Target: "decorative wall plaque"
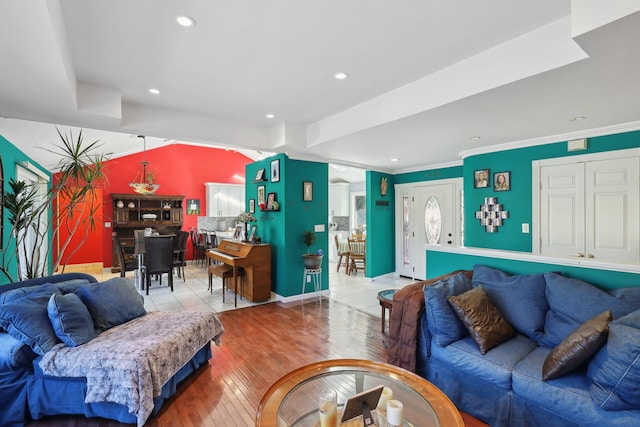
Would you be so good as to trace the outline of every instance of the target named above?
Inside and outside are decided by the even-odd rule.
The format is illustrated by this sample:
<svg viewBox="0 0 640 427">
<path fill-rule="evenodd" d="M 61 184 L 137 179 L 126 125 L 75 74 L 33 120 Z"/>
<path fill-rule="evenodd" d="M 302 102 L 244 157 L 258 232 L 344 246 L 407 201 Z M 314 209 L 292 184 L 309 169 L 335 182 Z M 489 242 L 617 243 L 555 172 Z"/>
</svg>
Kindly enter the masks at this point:
<svg viewBox="0 0 640 427">
<path fill-rule="evenodd" d="M 497 198 L 493 197 L 486 197 L 484 204 L 480 205 L 480 210 L 475 212 L 476 219 L 480 219 L 480 225 L 485 227 L 485 231 L 492 233 L 498 231 L 498 227 L 503 225 L 503 220 L 508 218 L 508 211 L 504 210 L 503 204 L 498 204 Z"/>
</svg>

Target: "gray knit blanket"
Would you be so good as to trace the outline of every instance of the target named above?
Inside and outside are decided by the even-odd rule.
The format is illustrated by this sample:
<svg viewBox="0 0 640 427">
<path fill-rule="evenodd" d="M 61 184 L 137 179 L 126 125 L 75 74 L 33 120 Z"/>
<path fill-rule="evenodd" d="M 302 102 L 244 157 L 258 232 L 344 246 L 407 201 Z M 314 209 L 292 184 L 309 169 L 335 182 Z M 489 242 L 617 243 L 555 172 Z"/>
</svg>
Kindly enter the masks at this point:
<svg viewBox="0 0 640 427">
<path fill-rule="evenodd" d="M 154 406 L 153 398 L 159 396 L 163 385 L 174 375 L 204 346 L 212 340 L 219 346 L 221 334 L 224 330 L 216 314 L 212 312 L 162 312 L 152 311 L 141 317 L 105 331 L 89 342 L 78 347 L 68 347 L 60 343 L 44 355 L 40 365 L 45 375 L 64 377 L 87 377 L 87 392 L 84 403 L 101 402 L 111 402 L 127 406 L 130 413 L 136 415 L 138 426 L 142 426 L 151 414 Z"/>
</svg>

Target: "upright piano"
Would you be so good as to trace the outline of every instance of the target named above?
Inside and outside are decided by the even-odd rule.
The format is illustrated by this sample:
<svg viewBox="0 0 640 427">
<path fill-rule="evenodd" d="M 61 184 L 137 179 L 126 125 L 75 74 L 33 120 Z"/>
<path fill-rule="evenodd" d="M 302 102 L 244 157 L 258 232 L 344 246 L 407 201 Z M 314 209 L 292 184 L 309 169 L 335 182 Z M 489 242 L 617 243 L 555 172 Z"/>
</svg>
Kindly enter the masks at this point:
<svg viewBox="0 0 640 427">
<path fill-rule="evenodd" d="M 228 240 L 221 240 L 216 248 L 207 250 L 207 256 L 212 259 L 234 267 L 234 271 L 241 266 L 244 270 L 244 285 L 241 289 L 238 282 L 237 290 L 242 289 L 242 296 L 247 299 L 253 302 L 259 302 L 268 300 L 271 296 L 271 245 L 267 244 L 253 244 Z"/>
</svg>

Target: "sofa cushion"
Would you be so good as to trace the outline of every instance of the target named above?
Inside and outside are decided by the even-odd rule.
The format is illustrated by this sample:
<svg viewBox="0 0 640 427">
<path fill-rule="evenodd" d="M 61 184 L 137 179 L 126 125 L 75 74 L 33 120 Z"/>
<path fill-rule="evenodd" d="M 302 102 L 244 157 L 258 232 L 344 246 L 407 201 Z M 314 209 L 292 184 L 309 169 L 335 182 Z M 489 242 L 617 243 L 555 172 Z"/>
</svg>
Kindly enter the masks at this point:
<svg viewBox="0 0 640 427">
<path fill-rule="evenodd" d="M 550 379 L 557 378 L 573 370 L 587 361 L 604 345 L 607 339 L 608 330 L 608 325 L 611 320 L 612 312 L 608 310 L 584 322 L 578 329 L 570 334 L 565 340 L 552 350 L 544 362 L 542 370 L 542 379 L 545 381 Z"/>
<path fill-rule="evenodd" d="M 456 275 L 447 277 L 439 281 L 432 285 L 424 287 L 426 310 L 428 328 L 437 345 L 441 346 L 445 346 L 469 334 L 465 327 L 453 310 L 448 301 L 448 297 L 459 295 L 473 288 L 467 275 L 461 273 Z"/>
<path fill-rule="evenodd" d="M 513 368 L 519 361 L 536 348 L 537 343 L 522 335 L 516 335 L 515 337 L 490 350 L 484 356 L 480 352 L 478 347 L 470 336 L 465 337 L 445 347 L 432 346 L 432 358 L 453 366 L 457 369 L 468 374 L 470 378 L 478 377 L 507 390 L 511 390 L 511 373 Z"/>
<path fill-rule="evenodd" d="M 25 344 L 30 346 L 36 354 L 43 355 L 55 345 L 60 342 L 55 334 L 47 314 L 47 304 L 52 294 L 59 293 L 57 288 L 49 284 L 44 284 L 38 289 L 14 301 L 0 305 L 0 326 L 12 336 Z"/>
<path fill-rule="evenodd" d="M 482 354 L 486 354 L 488 350 L 515 336 L 516 333 L 485 293 L 481 287 L 477 287 L 460 295 L 450 297 L 449 301 L 458 317 L 460 318 Z"/>
<path fill-rule="evenodd" d="M 545 293 L 546 282 L 543 274 L 517 275 L 511 275 L 505 272 L 482 265 L 474 265 L 472 283 L 473 287 L 481 286 L 485 292 L 507 321 L 516 331 L 527 336 L 532 339 L 538 341 L 542 338 L 544 331 L 545 318 L 549 307 Z M 527 302 L 526 306 L 522 304 L 523 300 Z"/>
<path fill-rule="evenodd" d="M 69 347 L 75 347 L 88 342 L 97 335 L 94 327 L 94 323 L 90 314 L 86 306 L 76 294 L 70 293 L 65 295 L 59 294 L 53 294 L 50 298 L 48 304 L 48 315 L 57 337 Z"/>
<path fill-rule="evenodd" d="M 17 368 L 30 366 L 31 363 L 37 356 L 29 346 L 18 340 L 6 332 L 0 332 L 0 372 L 11 371 Z"/>
<path fill-rule="evenodd" d="M 606 310 L 611 310 L 613 319 L 616 319 L 640 308 L 638 304 L 640 292 L 640 288 L 625 288 L 607 292 L 603 291 L 588 283 L 577 279 L 568 278 L 554 273 L 545 273 L 546 287 L 546 294 L 550 309 L 547 313 L 545 323 L 545 333 L 540 341 L 542 345 L 553 348 L 559 344 L 572 332 L 587 320 Z"/>
<path fill-rule="evenodd" d="M 0 305 L 19 299 L 40 288 L 43 284 L 38 284 L 38 285 L 22 287 L 10 290 L 0 294 Z M 76 278 L 50 284 L 51 285 L 59 289 L 62 293 L 75 292 L 79 287 L 84 286 L 90 282 L 88 280 Z"/>
<path fill-rule="evenodd" d="M 640 407 L 640 358 L 640 310 L 636 310 L 630 314 L 614 321 L 609 324 L 609 335 L 606 345 L 598 352 L 589 365 L 588 375 L 592 382 L 590 389 L 591 395 L 596 405 L 603 409 L 608 410 L 636 409 Z"/>
<path fill-rule="evenodd" d="M 119 325 L 146 314 L 142 297 L 133 286 L 126 278 L 117 277 L 101 283 L 93 284 L 84 287 L 79 290 L 77 294 L 88 309 L 90 313 L 96 328 L 103 331 L 115 326 Z"/>
</svg>

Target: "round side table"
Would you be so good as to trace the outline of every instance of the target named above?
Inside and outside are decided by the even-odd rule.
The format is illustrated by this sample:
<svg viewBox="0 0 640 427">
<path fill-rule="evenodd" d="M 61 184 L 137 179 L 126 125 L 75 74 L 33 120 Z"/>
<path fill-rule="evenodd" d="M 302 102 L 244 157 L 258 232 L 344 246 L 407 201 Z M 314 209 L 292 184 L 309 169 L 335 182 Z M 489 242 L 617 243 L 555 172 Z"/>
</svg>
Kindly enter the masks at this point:
<svg viewBox="0 0 640 427">
<path fill-rule="evenodd" d="M 393 297 L 397 289 L 390 289 L 381 291 L 377 294 L 377 298 L 379 301 L 381 308 L 381 331 L 384 335 L 385 332 L 386 318 L 386 310 L 389 309 L 389 319 L 391 315 L 393 301 Z"/>
</svg>

